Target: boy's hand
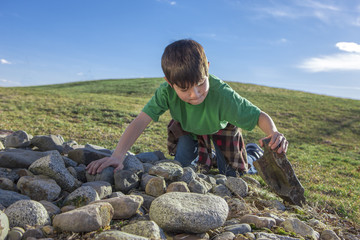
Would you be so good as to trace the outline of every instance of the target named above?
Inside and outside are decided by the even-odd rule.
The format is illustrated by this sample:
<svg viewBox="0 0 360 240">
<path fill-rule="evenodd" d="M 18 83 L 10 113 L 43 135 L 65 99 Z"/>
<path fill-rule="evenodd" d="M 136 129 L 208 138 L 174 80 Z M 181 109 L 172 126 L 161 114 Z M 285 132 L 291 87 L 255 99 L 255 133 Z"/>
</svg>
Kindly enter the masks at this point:
<svg viewBox="0 0 360 240">
<path fill-rule="evenodd" d="M 277 153 L 282 153 L 282 152 L 286 153 L 288 148 L 288 142 L 284 136 L 284 135 L 276 131 L 273 134 L 259 140 L 260 146 L 263 147 L 263 143 L 262 140 L 265 139 L 271 138 L 269 143 L 269 147 L 272 149 L 274 149 L 278 147 L 279 146 Z"/>
<path fill-rule="evenodd" d="M 123 169 L 123 161 L 121 161 L 117 158 L 115 158 L 111 156 L 112 157 L 105 157 L 101 159 L 91 162 L 86 168 L 89 174 L 93 175 L 99 173 L 101 173 L 104 168 L 111 166 L 115 168 L 114 171 L 115 172 L 119 170 Z"/>
</svg>

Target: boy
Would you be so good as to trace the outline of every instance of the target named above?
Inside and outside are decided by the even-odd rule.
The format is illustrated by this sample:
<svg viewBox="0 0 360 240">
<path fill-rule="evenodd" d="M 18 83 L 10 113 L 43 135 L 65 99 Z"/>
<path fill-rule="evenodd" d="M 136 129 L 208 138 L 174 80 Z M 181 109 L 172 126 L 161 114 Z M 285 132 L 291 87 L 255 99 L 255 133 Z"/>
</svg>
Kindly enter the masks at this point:
<svg viewBox="0 0 360 240">
<path fill-rule="evenodd" d="M 208 72 L 209 65 L 203 47 L 198 43 L 192 40 L 179 40 L 167 46 L 163 54 L 161 63 L 166 82 L 160 85 L 155 94 L 137 117 L 127 128 L 121 137 L 112 156 L 93 161 L 86 168 L 90 174 L 100 173 L 103 169 L 109 166 L 115 167 L 115 171 L 122 169 L 126 153 L 152 120 L 157 121 L 160 115 L 169 110 L 173 119 L 168 126 L 169 140 L 168 148 L 175 156 L 175 160 L 179 161 L 184 167 L 190 165 L 198 155 L 198 164 L 208 169 L 212 163 L 211 139 L 215 148 L 217 165 L 221 174 L 236 176 L 248 171 L 248 166 L 244 143 L 239 128 L 248 130 L 252 130 L 257 124 L 270 140 L 269 146 L 273 149 L 279 146 L 278 153 L 287 151 L 288 143 L 283 134 L 279 133 L 271 117 L 239 95 L 225 83 Z M 247 148 L 252 161 L 258 159 L 261 155 L 261 149 L 255 144 L 250 144 Z M 259 140 L 261 147 L 263 141 Z"/>
</svg>

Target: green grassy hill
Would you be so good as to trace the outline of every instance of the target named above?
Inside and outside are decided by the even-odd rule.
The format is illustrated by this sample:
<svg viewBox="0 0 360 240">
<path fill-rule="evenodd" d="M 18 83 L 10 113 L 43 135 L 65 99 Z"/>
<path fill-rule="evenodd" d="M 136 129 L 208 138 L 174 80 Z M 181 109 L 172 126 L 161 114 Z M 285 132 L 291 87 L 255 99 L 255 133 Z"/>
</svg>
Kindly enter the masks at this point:
<svg viewBox="0 0 360 240">
<path fill-rule="evenodd" d="M 272 116 L 279 130 L 285 134 L 290 143 L 287 155 L 293 166 L 298 177 L 305 188 L 307 200 L 321 211 L 337 214 L 360 224 L 360 101 L 325 96 L 268 87 L 230 82 L 229 84 L 241 95 L 251 101 Z M 80 144 L 90 143 L 100 145 L 111 149 L 115 147 L 118 140 L 125 128 L 137 115 L 152 95 L 163 79 L 159 78 L 149 79 L 121 79 L 81 82 L 43 86 L 18 88 L 0 88 L 0 129 L 17 130 L 23 130 L 33 135 L 58 134 L 62 135 L 65 140 L 75 140 Z M 166 126 L 171 116 L 167 113 L 161 117 L 159 122 L 150 124 L 143 134 L 131 149 L 135 153 L 139 152 L 160 150 L 166 153 Z M 264 136 L 258 128 L 251 132 L 243 132 L 246 142 L 256 142 Z"/>
</svg>

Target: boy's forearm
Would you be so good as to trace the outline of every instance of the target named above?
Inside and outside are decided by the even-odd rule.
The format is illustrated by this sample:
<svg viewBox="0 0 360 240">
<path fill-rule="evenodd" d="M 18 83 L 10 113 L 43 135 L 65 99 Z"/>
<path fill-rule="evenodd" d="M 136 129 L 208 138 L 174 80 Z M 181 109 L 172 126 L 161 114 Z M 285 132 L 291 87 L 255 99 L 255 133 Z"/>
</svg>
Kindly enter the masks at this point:
<svg viewBox="0 0 360 240">
<path fill-rule="evenodd" d="M 273 133 L 278 131 L 276 126 L 272 119 L 269 115 L 264 112 L 261 112 L 259 117 L 258 124 L 259 128 L 268 136 L 273 134 Z"/>
<path fill-rule="evenodd" d="M 122 162 L 127 152 L 131 147 L 137 139 L 140 136 L 152 119 L 145 113 L 141 112 L 130 124 L 126 129 L 125 131 L 119 140 L 119 141 L 115 150 L 112 155 L 112 157 L 114 157 L 118 159 Z"/>
</svg>

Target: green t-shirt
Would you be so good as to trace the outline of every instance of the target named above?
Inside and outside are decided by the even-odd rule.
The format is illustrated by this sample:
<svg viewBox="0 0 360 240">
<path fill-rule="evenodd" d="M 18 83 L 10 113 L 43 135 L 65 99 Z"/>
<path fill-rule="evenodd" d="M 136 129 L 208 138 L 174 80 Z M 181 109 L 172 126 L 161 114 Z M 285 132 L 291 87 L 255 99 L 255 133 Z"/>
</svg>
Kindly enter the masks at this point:
<svg viewBox="0 0 360 240">
<path fill-rule="evenodd" d="M 174 120 L 179 121 L 183 129 L 188 132 L 198 135 L 211 135 L 226 127 L 227 124 L 230 123 L 240 128 L 247 130 L 251 130 L 257 125 L 260 113 L 260 109 L 234 91 L 230 86 L 211 74 L 209 77 L 209 91 L 204 101 L 198 105 L 192 105 L 181 100 L 177 95 L 173 88 L 166 82 L 160 85 L 153 96 L 142 110 L 151 117 L 153 121 L 158 121 L 160 115 L 162 115 L 166 110 L 170 110 L 170 114 Z"/>
</svg>

